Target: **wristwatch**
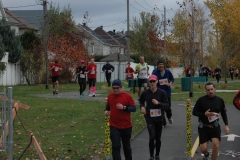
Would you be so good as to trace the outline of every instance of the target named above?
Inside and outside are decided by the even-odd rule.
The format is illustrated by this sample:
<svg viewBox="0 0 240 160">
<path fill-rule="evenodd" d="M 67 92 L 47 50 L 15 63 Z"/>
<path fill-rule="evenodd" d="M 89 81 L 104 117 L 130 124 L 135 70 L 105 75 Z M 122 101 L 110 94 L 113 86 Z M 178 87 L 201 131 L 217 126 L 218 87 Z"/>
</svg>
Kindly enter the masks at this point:
<svg viewBox="0 0 240 160">
<path fill-rule="evenodd" d="M 123 110 L 126 110 L 126 106 L 123 106 Z"/>
</svg>

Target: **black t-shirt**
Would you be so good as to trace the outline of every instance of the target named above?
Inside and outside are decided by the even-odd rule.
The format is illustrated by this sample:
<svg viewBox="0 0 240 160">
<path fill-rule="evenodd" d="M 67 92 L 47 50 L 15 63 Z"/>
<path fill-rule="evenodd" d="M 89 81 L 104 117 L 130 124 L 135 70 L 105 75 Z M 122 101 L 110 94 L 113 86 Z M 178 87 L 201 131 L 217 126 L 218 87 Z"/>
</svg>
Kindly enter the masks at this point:
<svg viewBox="0 0 240 160">
<path fill-rule="evenodd" d="M 221 74 L 221 69 L 220 68 L 216 68 L 215 71 L 216 76 L 217 75 Z"/>
<path fill-rule="evenodd" d="M 210 96 L 205 95 L 205 96 L 199 98 L 196 103 L 193 109 L 193 115 L 199 117 L 199 121 L 200 121 L 204 124 L 212 124 L 215 122 L 209 122 L 208 118 L 205 116 L 205 112 L 209 109 L 211 110 L 209 112 L 221 113 L 222 118 L 226 126 L 227 124 L 228 126 L 228 121 L 226 111 L 225 105 L 223 99 L 217 96 L 215 96 L 212 98 L 208 97 Z"/>
<path fill-rule="evenodd" d="M 169 107 L 169 105 L 167 95 L 165 91 L 161 89 L 158 88 L 154 93 L 149 89 L 143 91 L 140 97 L 140 107 L 144 106 L 144 105 L 146 101 L 146 112 L 147 114 L 145 116 L 146 119 L 157 119 L 162 120 L 162 116 L 154 117 L 150 117 L 150 109 L 161 109 L 161 110 L 163 114 L 163 110 L 167 110 Z M 152 99 L 156 99 L 159 103 L 160 101 L 160 105 L 155 105 L 152 103 Z"/>
<path fill-rule="evenodd" d="M 86 79 L 86 75 L 87 74 L 83 73 L 88 71 L 88 68 L 85 66 L 81 67 L 80 65 L 77 69 L 76 67 L 76 73 L 80 73 L 78 74 L 77 75 L 79 80 L 81 78 Z M 85 76 L 84 77 L 84 75 L 85 75 Z"/>
</svg>

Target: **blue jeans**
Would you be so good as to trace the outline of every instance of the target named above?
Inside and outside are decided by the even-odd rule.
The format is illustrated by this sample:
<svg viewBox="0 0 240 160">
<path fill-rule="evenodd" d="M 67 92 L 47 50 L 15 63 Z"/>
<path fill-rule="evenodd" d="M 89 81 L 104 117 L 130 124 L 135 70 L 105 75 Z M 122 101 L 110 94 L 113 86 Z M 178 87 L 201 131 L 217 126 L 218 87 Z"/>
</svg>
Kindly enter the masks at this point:
<svg viewBox="0 0 240 160">
<path fill-rule="evenodd" d="M 121 139 L 122 141 L 123 149 L 125 157 L 125 160 L 132 160 L 132 152 L 130 144 L 131 135 L 132 131 L 132 128 L 122 129 L 117 129 L 116 127 L 110 126 L 110 136 L 112 143 L 112 156 L 113 160 L 121 160 L 120 150 L 121 146 Z"/>
</svg>

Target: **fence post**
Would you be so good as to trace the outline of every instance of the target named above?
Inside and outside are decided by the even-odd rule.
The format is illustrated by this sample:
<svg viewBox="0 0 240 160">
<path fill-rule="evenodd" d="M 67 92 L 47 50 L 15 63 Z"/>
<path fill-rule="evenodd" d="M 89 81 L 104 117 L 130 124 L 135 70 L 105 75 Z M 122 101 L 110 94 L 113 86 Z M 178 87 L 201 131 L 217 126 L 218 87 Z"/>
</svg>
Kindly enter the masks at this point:
<svg viewBox="0 0 240 160">
<path fill-rule="evenodd" d="M 192 156 L 191 158 L 192 154 L 191 156 L 192 141 L 192 138 L 191 133 L 192 135 L 191 126 L 191 100 L 189 99 L 187 99 L 186 106 L 186 130 L 187 136 L 186 134 L 187 138 L 187 152 L 188 160 L 191 160 Z"/>
<path fill-rule="evenodd" d="M 13 125 L 12 110 L 12 87 L 8 87 L 8 111 L 9 117 L 8 115 L 9 123 L 9 127 L 8 142 L 8 152 L 9 160 L 13 160 Z"/>
</svg>

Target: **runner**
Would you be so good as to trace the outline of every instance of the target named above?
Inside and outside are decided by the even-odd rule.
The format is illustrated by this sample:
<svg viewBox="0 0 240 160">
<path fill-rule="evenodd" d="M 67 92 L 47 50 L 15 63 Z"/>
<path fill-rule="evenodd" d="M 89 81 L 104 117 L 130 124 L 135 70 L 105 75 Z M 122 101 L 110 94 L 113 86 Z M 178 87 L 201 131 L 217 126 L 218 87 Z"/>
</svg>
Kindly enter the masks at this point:
<svg viewBox="0 0 240 160">
<path fill-rule="evenodd" d="M 84 96 L 84 92 L 86 88 L 86 74 L 88 73 L 88 69 L 87 68 L 84 64 L 84 60 L 81 60 L 80 62 L 80 66 L 76 69 L 76 73 L 78 78 L 78 81 L 80 89 L 79 90 L 80 94 L 80 98 L 83 98 Z"/>
<path fill-rule="evenodd" d="M 134 77 L 133 72 L 134 74 L 134 70 L 130 65 L 130 63 L 127 63 L 127 68 L 125 70 L 126 76 L 126 80 L 131 79 L 135 78 Z"/>
<path fill-rule="evenodd" d="M 121 81 L 117 79 L 113 81 L 112 86 L 113 92 L 109 94 L 105 111 L 105 116 L 110 116 L 110 136 L 112 143 L 112 154 L 113 160 L 121 160 L 121 156 L 120 152 L 121 146 L 121 140 L 122 142 L 123 149 L 124 151 L 125 159 L 128 160 L 132 160 L 132 151 L 131 147 L 130 142 L 132 131 L 131 112 L 135 112 L 136 108 L 135 103 L 131 95 L 127 93 L 122 91 L 122 85 Z"/>
<path fill-rule="evenodd" d="M 199 98 L 196 103 L 193 109 L 193 115 L 199 117 L 199 122 L 198 131 L 200 143 L 201 152 L 204 154 L 204 160 L 208 160 L 209 155 L 208 148 L 208 142 L 211 141 L 212 143 L 212 160 L 216 160 L 218 156 L 219 147 L 221 138 L 221 130 L 219 122 L 219 113 L 221 113 L 222 118 L 225 124 L 225 133 L 229 135 L 228 119 L 227 117 L 225 105 L 223 99 L 215 95 L 216 90 L 214 84 L 210 82 L 209 82 L 205 84 L 206 95 Z"/>
<path fill-rule="evenodd" d="M 87 67 L 88 69 L 88 83 L 89 87 L 88 88 L 88 92 L 89 96 L 95 97 L 96 89 L 95 85 L 96 81 L 97 70 L 97 66 L 94 62 L 94 58 L 91 58 L 90 62 Z M 90 90 L 92 89 L 92 94 Z"/>
<path fill-rule="evenodd" d="M 143 91 L 140 97 L 140 107 L 141 111 L 144 115 L 148 130 L 149 136 L 149 143 L 150 159 L 148 160 L 154 160 L 154 150 L 156 146 L 155 156 L 155 160 L 159 160 L 159 156 L 161 145 L 162 124 L 162 115 L 163 111 L 168 109 L 169 107 L 168 99 L 167 95 L 165 91 L 157 88 L 158 79 L 156 75 L 150 75 L 149 78 L 150 88 L 147 90 Z M 147 105 L 145 109 L 145 101 Z"/>
<path fill-rule="evenodd" d="M 173 82 L 174 84 L 174 78 L 170 70 L 166 69 L 165 69 L 164 65 L 164 61 L 162 60 L 158 60 L 157 63 L 157 68 L 154 69 L 152 73 L 152 74 L 157 76 L 159 81 L 159 83 L 157 83 L 158 88 L 163 89 L 166 93 L 168 97 L 169 108 L 166 111 L 165 109 L 166 115 L 170 124 L 174 123 L 173 122 L 171 106 L 171 86 Z M 163 127 L 165 127 L 167 123 L 163 111 Z"/>
<path fill-rule="evenodd" d="M 109 63 L 109 61 L 107 61 L 107 63 L 102 67 L 102 71 L 106 72 L 105 73 L 105 75 L 108 85 L 109 88 L 111 85 L 111 75 L 113 71 L 114 73 L 114 66 Z"/>
<path fill-rule="evenodd" d="M 141 90 L 142 86 L 142 83 L 145 91 L 147 88 L 148 75 L 149 75 L 147 63 L 144 62 L 144 58 L 145 57 L 141 56 L 139 58 L 140 63 L 136 65 L 135 70 L 135 74 L 138 74 L 138 89 L 139 87 L 138 94 L 138 100 L 141 94 Z"/>
<path fill-rule="evenodd" d="M 62 69 L 62 68 L 61 64 L 59 64 L 57 59 L 54 61 L 56 62 L 50 65 L 50 70 L 52 71 L 51 76 L 52 76 L 53 88 L 53 95 L 58 94 L 59 82 L 60 72 Z"/>
</svg>

